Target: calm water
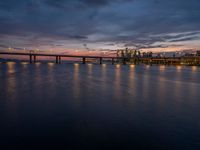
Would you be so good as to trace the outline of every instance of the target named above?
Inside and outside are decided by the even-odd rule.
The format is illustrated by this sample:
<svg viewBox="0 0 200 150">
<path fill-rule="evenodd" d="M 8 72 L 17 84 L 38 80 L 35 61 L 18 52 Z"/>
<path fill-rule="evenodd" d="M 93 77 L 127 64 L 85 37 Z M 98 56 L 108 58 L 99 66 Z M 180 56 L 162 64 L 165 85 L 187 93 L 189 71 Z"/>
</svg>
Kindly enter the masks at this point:
<svg viewBox="0 0 200 150">
<path fill-rule="evenodd" d="M 59 65 L 51 63 L 39 64 L 13 63 L 9 62 L 0 64 L 0 138 L 1 148 L 6 149 L 47 149 L 51 148 L 60 149 L 79 149 L 84 150 L 93 149 L 136 149 L 180 149 L 195 150 L 200 149 L 200 68 L 196 67 L 154 66 L 123 66 L 80 64 L 63 64 Z"/>
</svg>

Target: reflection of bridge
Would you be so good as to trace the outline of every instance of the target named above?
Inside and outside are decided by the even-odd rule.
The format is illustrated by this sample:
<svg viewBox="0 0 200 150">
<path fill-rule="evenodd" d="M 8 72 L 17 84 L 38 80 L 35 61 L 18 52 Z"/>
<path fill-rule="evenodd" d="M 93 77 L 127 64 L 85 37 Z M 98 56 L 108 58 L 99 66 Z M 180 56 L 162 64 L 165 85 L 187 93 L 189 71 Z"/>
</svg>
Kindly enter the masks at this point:
<svg viewBox="0 0 200 150">
<path fill-rule="evenodd" d="M 84 64 L 88 61 L 85 59 L 95 59 L 99 60 L 99 64 L 102 64 L 103 60 L 108 60 L 112 62 L 113 65 L 115 61 L 121 62 L 125 65 L 127 62 L 136 64 L 137 63 L 156 64 L 162 64 L 166 65 L 168 64 L 175 65 L 179 65 L 183 64 L 188 65 L 200 65 L 200 57 L 160 57 L 161 58 L 155 57 L 136 57 L 129 59 L 131 58 L 123 57 L 115 57 L 97 56 L 84 56 L 72 55 L 54 54 L 35 53 L 29 53 L 5 52 L 0 52 L 0 55 L 24 56 L 28 56 L 29 58 L 29 62 L 32 63 L 37 61 L 37 59 L 36 58 L 40 56 L 49 57 L 54 57 L 56 62 L 57 63 L 61 63 L 61 58 L 78 58 L 82 59 L 82 63 Z"/>
</svg>

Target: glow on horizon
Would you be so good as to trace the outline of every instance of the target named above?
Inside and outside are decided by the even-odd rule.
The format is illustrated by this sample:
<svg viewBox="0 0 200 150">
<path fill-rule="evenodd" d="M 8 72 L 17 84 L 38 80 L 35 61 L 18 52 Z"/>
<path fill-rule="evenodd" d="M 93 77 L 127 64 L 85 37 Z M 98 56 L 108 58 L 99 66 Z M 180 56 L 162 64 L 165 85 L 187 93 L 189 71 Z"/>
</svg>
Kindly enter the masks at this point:
<svg viewBox="0 0 200 150">
<path fill-rule="evenodd" d="M 17 51 L 18 52 L 30 52 L 30 50 L 39 53 L 39 52 L 50 53 L 62 53 L 78 55 L 107 55 L 116 53 L 116 50 L 120 49 L 124 49 L 127 47 L 123 47 L 115 46 L 117 47 L 112 47 L 112 49 L 108 49 L 111 47 L 102 46 L 104 47 L 100 49 L 99 48 L 95 49 L 95 48 L 88 49 L 80 48 L 66 48 L 67 46 L 66 44 L 66 47 L 54 47 L 54 49 L 51 49 L 53 48 L 47 46 L 35 49 L 31 47 L 26 48 L 16 49 L 9 47 L 6 49 L 0 49 L 2 51 L 6 51 L 13 52 Z M 184 42 L 182 46 L 172 46 L 174 45 L 167 47 L 160 47 L 148 48 L 144 48 L 138 49 L 143 52 L 147 52 L 151 51 L 156 53 L 159 52 L 180 52 L 186 50 L 191 50 L 195 51 L 200 50 L 200 42 L 198 41 L 192 41 L 194 42 L 189 42 L 185 45 L 184 46 Z M 137 49 L 133 47 L 128 47 L 126 48 L 133 49 Z M 179 43 L 180 45 L 182 44 L 180 43 Z"/>
<path fill-rule="evenodd" d="M 52 43 L 47 43 L 43 45 L 42 46 L 42 41 L 38 42 L 41 43 L 41 44 L 35 43 L 31 43 L 25 38 L 21 38 L 17 39 L 17 37 L 13 36 L 5 36 L 5 37 L 0 44 L 3 43 L 5 44 L 3 45 L 7 45 L 7 48 L 0 48 L 0 50 L 5 51 L 11 51 L 9 52 L 18 51 L 23 52 L 33 50 L 31 51 L 39 52 L 60 53 L 64 53 L 76 55 L 107 55 L 110 53 L 115 53 L 115 50 L 120 49 L 125 49 L 126 47 L 132 49 L 137 49 L 136 47 L 130 46 L 124 46 L 124 43 L 116 42 L 115 41 L 111 42 L 101 42 L 95 41 L 97 42 L 92 42 L 92 39 L 88 39 L 88 41 L 81 41 L 75 40 L 71 41 L 55 40 L 52 45 Z M 192 51 L 200 50 L 200 43 L 198 39 L 195 40 L 187 41 L 169 42 L 171 41 L 157 42 L 155 40 L 154 44 L 149 47 L 145 48 L 139 48 L 142 52 L 146 52 L 150 51 L 155 52 L 178 52 L 186 50 L 194 50 Z M 175 34 L 157 35 L 158 36 L 175 36 L 182 33 L 173 33 Z M 185 34 L 192 34 L 189 32 L 182 32 Z M 159 47 L 159 45 L 163 45 L 165 47 Z M 199 33 L 195 36 L 200 37 Z M 30 44 L 32 46 L 24 46 Z M 156 37 L 155 35 L 151 37 Z M 134 38 L 133 41 L 134 43 Z"/>
<path fill-rule="evenodd" d="M 93 39 L 87 39 L 86 41 L 72 40 L 66 40 L 68 41 L 60 40 L 56 40 L 51 39 L 53 42 L 42 44 L 43 40 L 51 40 L 49 39 L 40 39 L 42 40 L 37 43 L 28 41 L 26 38 L 19 38 L 15 36 L 5 36 L 0 43 L 7 46 L 7 48 L 1 48 L 0 46 L 0 50 L 4 51 L 7 50 L 11 52 L 14 51 L 18 51 L 22 52 L 25 51 L 29 51 L 31 50 L 37 52 L 61 53 L 64 53 L 78 55 L 108 55 L 109 53 L 113 53 L 118 49 L 124 49 L 126 48 L 142 50 L 140 51 L 145 52 L 151 51 L 154 52 L 178 52 L 186 50 L 200 50 L 200 43 L 198 38 L 193 40 L 187 41 L 181 41 L 173 42 L 167 41 L 159 42 L 159 36 L 176 36 L 182 33 L 173 33 L 175 34 L 156 35 L 148 36 L 151 38 L 158 38 L 158 41 L 154 41 L 154 43 L 145 47 L 138 48 L 133 46 L 125 46 L 123 42 L 111 41 L 113 42 L 104 42 L 94 41 L 93 43 Z M 200 38 L 200 35 L 197 30 L 196 36 Z M 191 32 L 184 32 L 181 34 L 191 34 Z M 137 44 L 137 38 L 135 42 L 133 38 L 133 44 Z M 125 43 L 129 41 L 124 41 Z M 24 46 L 26 45 L 31 45 L 29 46 Z M 143 44 L 145 43 L 141 43 L 139 44 Z M 162 45 L 161 47 L 158 45 Z M 103 40 L 106 40 L 106 36 L 105 39 Z"/>
</svg>

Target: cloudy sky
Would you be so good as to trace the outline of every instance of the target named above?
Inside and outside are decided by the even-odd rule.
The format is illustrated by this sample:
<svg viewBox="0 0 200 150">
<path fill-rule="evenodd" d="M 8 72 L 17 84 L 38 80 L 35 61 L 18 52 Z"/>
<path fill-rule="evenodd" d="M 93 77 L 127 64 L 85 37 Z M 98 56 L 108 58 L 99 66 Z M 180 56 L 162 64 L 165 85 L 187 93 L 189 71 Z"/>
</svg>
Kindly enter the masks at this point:
<svg viewBox="0 0 200 150">
<path fill-rule="evenodd" d="M 110 49 L 110 50 L 127 47 L 132 48 L 146 50 L 156 50 L 160 51 L 171 50 L 200 49 L 200 0 L 0 0 L 0 50 L 6 49 L 9 47 L 13 47 L 18 50 L 25 48 L 28 49 L 39 49 L 46 50 L 53 49 L 54 51 L 59 50 L 66 50 L 70 51 L 81 50 L 99 50 Z"/>
</svg>

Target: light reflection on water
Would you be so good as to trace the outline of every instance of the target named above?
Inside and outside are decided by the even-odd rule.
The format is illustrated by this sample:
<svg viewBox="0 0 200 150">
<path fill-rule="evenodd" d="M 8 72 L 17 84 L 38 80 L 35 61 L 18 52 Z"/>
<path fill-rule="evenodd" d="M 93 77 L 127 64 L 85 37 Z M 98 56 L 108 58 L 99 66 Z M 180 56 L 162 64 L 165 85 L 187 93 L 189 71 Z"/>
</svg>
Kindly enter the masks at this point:
<svg viewBox="0 0 200 150">
<path fill-rule="evenodd" d="M 9 62 L 6 64 L 7 66 L 6 65 L 7 69 L 7 76 L 9 76 L 9 78 L 5 78 L 6 82 L 6 89 L 8 93 L 8 95 L 12 98 L 10 99 L 15 99 L 13 98 L 17 95 L 16 91 L 17 93 L 16 88 L 16 77 L 14 73 L 16 72 L 15 66 L 17 64 L 13 62 Z"/>
<path fill-rule="evenodd" d="M 196 66 L 192 66 L 192 71 L 194 72 L 198 71 L 198 67 Z"/>
<path fill-rule="evenodd" d="M 176 68 L 177 72 L 181 72 L 182 70 L 182 66 L 176 66 Z"/>
<path fill-rule="evenodd" d="M 7 73 L 10 74 L 15 72 L 15 69 L 14 68 L 16 63 L 14 62 L 8 62 L 7 65 L 8 68 Z"/>
<path fill-rule="evenodd" d="M 81 87 L 79 77 L 79 69 L 80 65 L 76 63 L 75 65 L 74 63 L 74 73 L 72 74 L 74 74 L 73 78 L 74 76 L 73 81 L 73 88 L 74 98 L 78 99 L 76 101 L 79 99 L 80 93 L 80 89 Z"/>
<path fill-rule="evenodd" d="M 200 72 L 199 67 L 163 66 L 135 65 L 110 65 L 104 64 L 100 65 L 88 64 L 60 64 L 50 63 L 44 64 L 38 63 L 34 64 L 14 63 L 6 63 L 0 65 L 0 93 L 0 109 L 2 113 L 0 126 L 3 130 L 2 135 L 7 137 L 7 140 L 16 140 L 11 137 L 6 136 L 7 132 L 14 133 L 23 140 L 28 141 L 33 139 L 40 142 L 54 143 L 58 144 L 57 139 L 61 140 L 65 139 L 64 146 L 77 143 L 87 149 L 87 143 L 101 145 L 101 143 L 114 145 L 117 147 L 133 147 L 145 143 L 151 147 L 156 144 L 154 148 L 165 149 L 169 144 L 162 144 L 166 142 L 174 147 L 183 149 L 194 148 L 198 143 L 200 135 L 200 124 L 199 120 L 200 108 L 199 94 L 200 84 Z M 40 134 L 49 135 L 39 139 Z M 175 139 L 178 143 L 172 143 Z M 154 141 L 161 141 L 155 143 Z"/>
<path fill-rule="evenodd" d="M 161 65 L 159 67 L 160 71 L 164 72 L 166 67 L 167 66 Z"/>
<path fill-rule="evenodd" d="M 133 65 L 131 65 L 129 69 L 130 69 L 129 72 L 128 80 L 129 82 L 128 81 L 129 86 L 128 84 L 129 90 L 129 96 L 130 94 L 132 99 L 129 100 L 129 104 L 133 104 L 134 102 L 133 103 L 133 98 L 137 96 L 135 96 L 137 92 L 137 90 L 136 83 L 137 85 L 136 81 L 135 70 L 135 66 Z M 134 92 L 134 97 L 132 97 L 132 95 Z"/>
<path fill-rule="evenodd" d="M 93 72 L 92 68 L 93 70 L 93 64 L 89 64 L 91 63 L 87 64 L 88 74 L 91 75 L 92 75 L 92 70 Z"/>
<path fill-rule="evenodd" d="M 107 65 L 106 64 L 102 64 L 101 69 L 101 77 L 102 89 L 101 87 L 102 93 L 106 93 L 107 91 L 107 81 L 108 83 L 107 76 Z"/>
<path fill-rule="evenodd" d="M 122 96 L 121 93 L 121 66 L 120 65 L 116 65 L 115 72 L 114 76 L 115 74 L 114 80 L 115 78 L 114 83 L 115 90 L 114 94 L 116 99 L 118 99 Z"/>
<path fill-rule="evenodd" d="M 33 63 L 37 66 L 41 65 L 41 63 L 39 62 L 35 62 L 37 63 Z"/>
</svg>

